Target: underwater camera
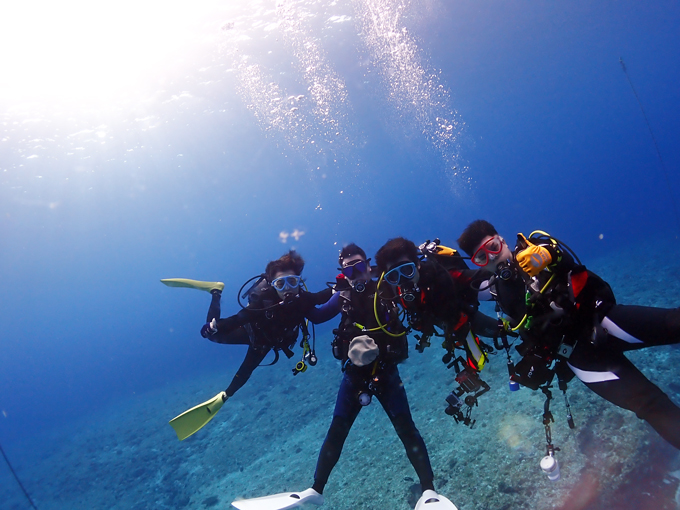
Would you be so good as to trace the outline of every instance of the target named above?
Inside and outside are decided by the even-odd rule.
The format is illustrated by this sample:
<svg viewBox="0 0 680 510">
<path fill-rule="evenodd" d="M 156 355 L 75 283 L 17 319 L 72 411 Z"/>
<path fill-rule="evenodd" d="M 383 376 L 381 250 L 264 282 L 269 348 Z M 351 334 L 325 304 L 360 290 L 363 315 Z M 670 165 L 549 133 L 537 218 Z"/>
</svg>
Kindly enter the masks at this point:
<svg viewBox="0 0 680 510">
<path fill-rule="evenodd" d="M 445 410 L 446 414 L 453 417 L 457 423 L 462 423 L 467 426 L 473 427 L 476 421 L 471 418 L 471 414 L 472 408 L 478 404 L 478 398 L 491 389 L 488 384 L 482 380 L 477 372 L 466 366 L 457 376 L 455 380 L 459 384 L 458 388 L 453 390 L 446 399 L 448 406 Z M 460 398 L 467 393 L 469 394 L 462 399 Z"/>
</svg>

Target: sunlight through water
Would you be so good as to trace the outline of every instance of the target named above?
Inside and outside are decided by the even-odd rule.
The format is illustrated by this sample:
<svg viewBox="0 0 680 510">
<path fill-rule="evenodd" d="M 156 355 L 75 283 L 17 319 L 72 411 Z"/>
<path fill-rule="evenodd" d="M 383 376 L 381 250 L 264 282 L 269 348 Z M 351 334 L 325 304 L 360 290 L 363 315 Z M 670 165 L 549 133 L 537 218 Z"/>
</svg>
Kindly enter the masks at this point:
<svg viewBox="0 0 680 510">
<path fill-rule="evenodd" d="M 3 72 L 0 76 L 0 102 L 37 101 L 47 103 L 58 101 L 68 104 L 87 104 L 96 107 L 157 85 L 159 79 L 166 74 L 168 69 L 183 63 L 186 47 L 196 45 L 195 25 L 215 9 L 216 2 L 203 2 L 191 5 L 180 1 L 138 0 L 125 0 L 107 3 L 76 0 L 53 2 L 42 0 L 28 0 L 24 2 L 4 3 L 0 20 L 0 43 L 4 49 L 0 54 L 0 62 Z"/>
</svg>

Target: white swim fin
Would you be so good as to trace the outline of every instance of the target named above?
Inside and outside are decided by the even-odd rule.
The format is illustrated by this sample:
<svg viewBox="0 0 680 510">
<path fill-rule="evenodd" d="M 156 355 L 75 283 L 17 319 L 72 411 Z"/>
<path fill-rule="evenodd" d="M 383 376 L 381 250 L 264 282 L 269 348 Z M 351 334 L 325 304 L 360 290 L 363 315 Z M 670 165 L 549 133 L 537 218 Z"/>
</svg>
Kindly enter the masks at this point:
<svg viewBox="0 0 680 510">
<path fill-rule="evenodd" d="M 425 490 L 416 505 L 415 510 L 458 510 L 458 508 L 448 499 L 432 490 Z"/>
<path fill-rule="evenodd" d="M 251 499 L 233 501 L 232 506 L 240 510 L 286 510 L 300 507 L 304 504 L 322 505 L 324 501 L 323 495 L 319 494 L 314 489 L 310 488 L 304 491 L 296 493 L 283 493 Z"/>
</svg>

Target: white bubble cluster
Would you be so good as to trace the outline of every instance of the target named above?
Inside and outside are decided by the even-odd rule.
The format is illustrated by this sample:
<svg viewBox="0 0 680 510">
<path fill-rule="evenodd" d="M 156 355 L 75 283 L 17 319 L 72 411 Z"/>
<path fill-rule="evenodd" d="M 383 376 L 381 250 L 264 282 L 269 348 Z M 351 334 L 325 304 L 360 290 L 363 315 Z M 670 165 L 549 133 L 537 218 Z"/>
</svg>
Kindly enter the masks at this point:
<svg viewBox="0 0 680 510">
<path fill-rule="evenodd" d="M 359 49 L 367 53 L 364 63 L 368 73 L 380 76 L 379 93 L 389 106 L 386 116 L 392 121 L 424 138 L 441 160 L 454 191 L 462 193 L 470 189 L 468 170 L 460 158 L 460 141 L 465 125 L 457 111 L 451 105 L 450 93 L 441 82 L 440 74 L 430 67 L 417 42 L 406 27 L 410 15 L 424 7 L 416 0 L 348 0 L 344 2 L 319 0 L 279 0 L 273 9 L 270 3 L 254 0 L 250 13 L 229 22 L 229 30 L 223 30 L 223 54 L 232 58 L 229 71 L 235 73 L 239 93 L 264 130 L 281 140 L 307 163 L 311 173 L 319 166 L 352 152 L 358 134 L 352 130 L 352 110 L 345 81 L 328 58 L 324 43 L 334 40 L 323 36 L 333 26 L 353 24 Z"/>
<path fill-rule="evenodd" d="M 279 0 L 274 10 L 259 9 L 247 21 L 248 31 L 230 30 L 226 35 L 228 39 L 224 46 L 224 53 L 234 59 L 232 69 L 238 78 L 237 88 L 246 105 L 253 113 L 264 130 L 284 140 L 286 145 L 307 161 L 311 171 L 319 165 L 318 157 L 331 154 L 335 158 L 338 152 L 350 145 L 347 115 L 349 108 L 345 83 L 330 63 L 319 40 L 310 24 L 315 12 L 319 9 L 318 2 L 306 2 L 294 0 Z M 294 79 L 287 76 L 285 71 L 279 71 L 278 77 L 273 66 L 264 62 L 261 47 L 262 40 L 274 45 L 274 49 L 286 55 L 296 75 Z M 260 44 L 252 43 L 259 38 Z"/>
<path fill-rule="evenodd" d="M 370 54 L 371 65 L 379 74 L 386 88 L 386 96 L 395 109 L 402 124 L 406 126 L 413 126 L 426 137 L 443 159 L 448 170 L 453 190 L 461 193 L 471 188 L 467 169 L 460 161 L 460 141 L 465 125 L 457 111 L 452 108 L 450 94 L 441 83 L 437 72 L 429 68 L 416 42 L 405 26 L 405 17 L 412 10 L 419 7 L 405 0 L 354 0 L 355 12 L 360 20 L 364 42 Z"/>
</svg>

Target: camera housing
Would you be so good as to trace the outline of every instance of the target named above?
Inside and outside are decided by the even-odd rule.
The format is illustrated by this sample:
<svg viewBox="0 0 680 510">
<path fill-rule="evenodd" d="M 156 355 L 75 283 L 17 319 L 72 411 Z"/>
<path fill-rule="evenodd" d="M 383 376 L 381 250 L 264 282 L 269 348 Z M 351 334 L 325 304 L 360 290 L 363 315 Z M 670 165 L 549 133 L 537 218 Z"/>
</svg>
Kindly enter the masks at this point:
<svg viewBox="0 0 680 510">
<path fill-rule="evenodd" d="M 478 397 L 490 390 L 488 384 L 481 379 L 478 373 L 469 367 L 466 367 L 457 375 L 455 380 L 460 385 L 450 393 L 445 399 L 448 405 L 445 411 L 446 414 L 453 417 L 457 423 L 462 423 L 467 426 L 473 427 L 476 421 L 471 418 L 471 412 L 473 407 L 478 405 Z M 467 393 L 463 399 L 460 398 Z"/>
</svg>

